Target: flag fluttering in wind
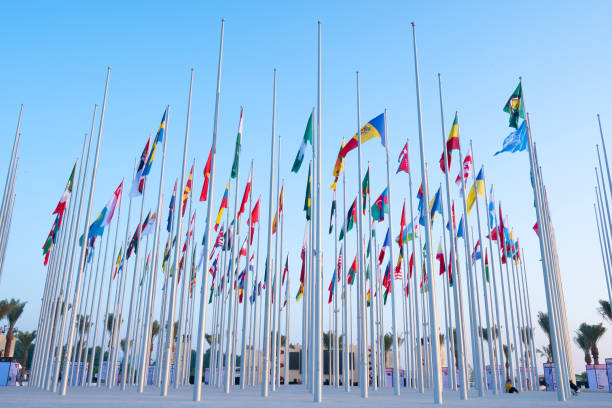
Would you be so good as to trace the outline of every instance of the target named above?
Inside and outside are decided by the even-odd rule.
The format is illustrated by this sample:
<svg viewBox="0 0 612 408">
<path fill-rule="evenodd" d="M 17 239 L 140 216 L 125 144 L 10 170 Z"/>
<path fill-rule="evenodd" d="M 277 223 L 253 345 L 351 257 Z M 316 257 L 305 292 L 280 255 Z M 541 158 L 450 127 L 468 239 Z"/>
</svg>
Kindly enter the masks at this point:
<svg viewBox="0 0 612 408">
<path fill-rule="evenodd" d="M 485 247 L 485 270 L 486 282 L 489 283 L 489 266 L 488 255 L 488 251 Z"/>
<path fill-rule="evenodd" d="M 112 220 L 116 206 L 120 201 L 122 193 L 123 183 L 122 181 L 113 194 L 113 195 L 102 210 L 99 215 L 89 227 L 88 238 L 91 240 L 98 236 L 102 236 L 105 228 Z M 79 240 L 81 247 L 83 244 L 84 236 L 82 235 Z"/>
<path fill-rule="evenodd" d="M 352 285 L 354 281 L 355 277 L 355 275 L 357 272 L 357 256 L 356 256 L 349 270 L 347 282 L 350 285 Z"/>
<path fill-rule="evenodd" d="M 407 141 L 406 143 L 399 155 L 398 159 L 399 165 L 396 174 L 402 171 L 406 173 L 410 173 L 409 156 L 409 146 Z"/>
<path fill-rule="evenodd" d="M 61 219 L 64 211 L 67 205 L 67 202 L 71 194 L 73 188 L 74 182 L 74 178 L 76 166 L 76 162 L 75 162 L 67 183 L 66 187 L 55 209 L 52 214 L 60 214 L 60 225 L 61 223 Z"/>
<path fill-rule="evenodd" d="M 328 304 L 331 304 L 332 302 L 335 289 L 335 281 L 336 283 L 335 274 L 335 270 L 331 280 L 330 284 L 328 288 L 329 293 Z"/>
<path fill-rule="evenodd" d="M 154 157 L 156 152 L 157 144 L 163 142 L 166 130 L 166 126 L 167 116 L 168 109 L 166 108 L 162 117 L 158 131 L 151 147 L 151 149 L 142 172 L 142 177 L 146 177 L 150 173 Z"/>
<path fill-rule="evenodd" d="M 388 229 L 382 246 L 379 255 L 378 260 L 378 262 L 379 266 L 383 262 L 386 250 L 386 248 L 390 246 L 390 230 Z"/>
<path fill-rule="evenodd" d="M 259 214 L 260 203 L 260 199 L 259 197 L 252 211 L 250 216 L 247 220 L 247 225 L 249 225 L 250 233 L 250 237 L 249 241 L 252 245 L 254 233 L 255 228 L 255 224 L 259 222 L 260 217 Z"/>
<path fill-rule="evenodd" d="M 240 207 L 237 217 L 241 217 L 239 216 L 245 211 L 245 207 L 250 195 L 252 183 L 252 168 L 250 174 L 249 172 L 249 177 L 246 185 Z"/>
<path fill-rule="evenodd" d="M 306 214 L 306 219 L 307 221 L 311 219 L 311 182 L 312 184 L 311 177 L 311 169 L 309 166 L 309 171 L 308 173 L 306 191 L 304 204 L 304 208 L 303 208 Z"/>
<path fill-rule="evenodd" d="M 398 242 L 400 249 L 400 251 L 403 246 L 404 240 L 404 230 L 406 226 L 405 211 L 405 203 L 404 201 L 402 209 L 402 213 L 400 223 L 400 232 Z"/>
<path fill-rule="evenodd" d="M 468 215 L 470 213 L 473 207 L 476 200 L 476 194 L 483 196 L 485 195 L 485 185 L 484 180 L 483 169 L 481 168 L 469 193 L 466 202 Z"/>
<path fill-rule="evenodd" d="M 206 164 L 203 171 L 204 179 L 202 190 L 200 196 L 200 202 L 203 202 L 207 200 L 208 196 L 209 183 L 211 170 L 212 151 L 212 147 L 211 147 Z"/>
<path fill-rule="evenodd" d="M 467 153 L 463 159 L 462 169 L 460 171 L 455 180 L 455 182 L 459 187 L 461 189 L 462 184 L 461 179 L 461 174 L 466 183 L 470 175 L 471 176 L 473 169 L 472 149 L 470 145 L 470 148 Z M 462 190 L 460 190 L 460 193 L 462 196 Z"/>
<path fill-rule="evenodd" d="M 366 173 L 362 182 L 362 199 L 363 203 L 362 208 L 362 212 L 365 216 L 366 204 L 367 206 L 367 197 L 370 193 L 370 175 L 369 177 L 370 172 L 369 165 Z"/>
<path fill-rule="evenodd" d="M 145 223 L 143 223 L 142 230 L 142 236 L 148 235 L 154 232 L 155 224 L 156 226 L 157 214 L 155 213 L 150 213 L 150 215 L 148 215 Z"/>
<path fill-rule="evenodd" d="M 228 207 L 229 190 L 230 182 L 228 181 L 220 206 L 217 217 L 216 218 L 214 230 L 217 231 L 223 214 L 223 210 Z"/>
<path fill-rule="evenodd" d="M 490 189 L 489 202 L 488 209 L 489 223 L 492 230 L 493 230 L 496 224 L 495 221 L 495 202 L 493 189 L 493 185 L 491 185 Z"/>
<path fill-rule="evenodd" d="M 373 219 L 380 222 L 384 220 L 384 214 L 389 212 L 389 202 L 387 188 L 385 188 L 381 194 L 376 200 L 374 204 L 372 205 L 371 210 L 371 214 Z"/>
<path fill-rule="evenodd" d="M 331 234 L 333 229 L 334 216 L 336 211 L 336 190 L 334 190 L 333 193 L 333 199 L 331 207 L 330 219 L 329 232 L 327 233 Z"/>
<path fill-rule="evenodd" d="M 238 131 L 236 139 L 235 152 L 234 159 L 231 171 L 231 178 L 233 179 L 237 177 L 238 171 L 239 159 L 241 148 L 241 139 L 243 128 L 243 107 L 241 107 Z"/>
<path fill-rule="evenodd" d="M 472 263 L 473 265 L 476 261 L 481 259 L 482 255 L 481 251 L 481 247 L 480 240 L 478 240 L 476 244 L 473 252 L 471 257 L 472 261 Z"/>
<path fill-rule="evenodd" d="M 181 217 L 183 217 L 185 213 L 187 200 L 188 199 L 192 189 L 193 179 L 193 175 L 195 163 L 195 160 L 191 168 L 183 194 L 182 199 L 182 207 Z"/>
<path fill-rule="evenodd" d="M 503 111 L 510 115 L 509 120 L 509 127 L 518 128 L 518 124 L 519 118 L 524 118 L 524 108 L 522 92 L 522 84 L 520 81 L 518 85 L 504 106 Z"/>
<path fill-rule="evenodd" d="M 385 124 L 385 114 L 382 113 L 371 120 L 361 128 L 361 142 L 362 144 L 374 138 L 380 138 L 382 146 L 384 147 L 386 143 Z M 341 157 L 345 158 L 348 153 L 358 147 L 358 134 L 356 133 L 349 141 L 339 153 Z"/>
<path fill-rule="evenodd" d="M 355 198 L 348 211 L 346 221 L 346 232 L 348 233 L 353 227 L 357 221 L 357 198 Z M 340 232 L 339 236 L 339 240 L 342 240 L 344 237 L 344 227 L 343 227 Z"/>
<path fill-rule="evenodd" d="M 340 150 L 337 157 L 336 162 L 335 162 L 332 174 L 334 176 L 334 180 L 330 188 L 335 191 L 336 191 L 337 183 L 340 174 L 343 169 L 343 161 L 344 157 L 339 154 L 341 153 L 344 148 L 344 138 L 343 138 L 341 143 Z"/>
<path fill-rule="evenodd" d="M 442 249 L 442 244 L 440 243 L 437 250 L 436 258 L 439 262 L 439 274 L 442 275 L 445 273 L 445 264 L 444 253 Z"/>
<path fill-rule="evenodd" d="M 118 272 L 122 271 L 123 265 L 122 246 L 121 246 L 117 257 L 114 271 L 112 279 L 114 280 Z"/>
<path fill-rule="evenodd" d="M 456 114 L 446 143 L 447 159 L 449 169 L 451 164 L 451 154 L 453 150 L 459 150 L 460 148 L 459 138 L 458 119 L 457 113 Z M 440 167 L 443 173 L 446 173 L 445 169 L 444 156 L 444 150 L 439 162 L 440 163 Z"/>
<path fill-rule="evenodd" d="M 172 196 L 171 197 L 169 204 L 169 209 L 167 223 L 167 232 L 171 231 L 173 216 L 175 208 L 176 195 L 177 187 L 177 180 L 175 180 L 175 183 Z"/>
<path fill-rule="evenodd" d="M 141 155 L 138 167 L 131 187 L 129 197 L 136 197 L 142 194 L 144 186 L 144 177 L 143 173 L 147 162 L 149 150 L 150 143 L 150 139 L 149 137 Z"/>
<path fill-rule="evenodd" d="M 313 113 L 312 111 L 308 120 L 307 124 L 301 144 L 291 169 L 291 172 L 298 173 L 304 158 L 305 151 L 308 143 L 312 145 L 313 135 Z"/>
<path fill-rule="evenodd" d="M 401 267 L 403 259 L 403 246 L 401 246 L 399 251 L 397 263 L 394 272 L 394 279 L 398 280 L 402 280 L 402 276 Z"/>
<path fill-rule="evenodd" d="M 511 133 L 504 139 L 502 148 L 493 155 L 495 156 L 504 152 L 508 152 L 513 153 L 523 151 L 527 149 L 528 138 L 526 125 L 526 121 L 523 121 L 519 128 Z"/>
</svg>

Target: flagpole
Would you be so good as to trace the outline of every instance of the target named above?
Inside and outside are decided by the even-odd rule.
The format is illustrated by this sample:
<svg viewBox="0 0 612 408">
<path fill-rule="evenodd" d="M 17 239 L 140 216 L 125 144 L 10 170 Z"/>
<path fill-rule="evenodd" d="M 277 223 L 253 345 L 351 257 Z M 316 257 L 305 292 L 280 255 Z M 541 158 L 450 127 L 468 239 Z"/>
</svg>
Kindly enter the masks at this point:
<svg viewBox="0 0 612 408">
<path fill-rule="evenodd" d="M 601 237 L 600 241 L 603 241 L 602 252 L 605 252 L 606 258 L 604 259 L 602 253 L 602 259 L 605 267 L 607 263 L 607 270 L 611 270 L 612 260 L 612 250 L 610 247 L 610 241 L 609 232 L 605 225 L 603 209 L 603 202 L 602 198 L 600 180 L 596 171 L 597 180 L 597 184 L 595 189 L 596 195 L 597 210 L 596 215 L 599 214 L 599 219 L 597 220 L 601 229 Z M 612 299 L 610 288 L 612 282 L 609 283 L 608 290 L 608 297 Z M 610 281 L 606 273 L 606 275 L 606 282 Z"/>
<path fill-rule="evenodd" d="M 89 230 L 88 231 L 91 213 L 91 204 L 92 204 L 97 172 L 97 166 L 99 158 L 99 152 L 103 128 L 110 72 L 110 66 L 107 70 L 107 74 L 105 90 L 98 132 L 98 137 L 93 168 L 87 208 L 87 212 L 84 227 L 84 243 L 81 252 L 79 265 L 77 273 L 74 300 L 73 305 L 79 304 L 80 291 L 83 275 L 83 265 L 85 258 L 85 252 L 88 240 Z M 76 309 L 73 307 L 67 344 L 67 348 L 64 365 L 64 374 L 61 386 L 60 395 L 65 396 L 67 391 L 68 372 L 75 332 L 76 317 Z M 75 246 L 77 243 L 76 236 L 75 238 Z"/>
<path fill-rule="evenodd" d="M 454 369 L 454 365 L 451 349 L 452 346 L 451 341 L 452 333 L 451 335 L 452 320 L 449 305 L 450 300 L 447 285 L 446 278 L 442 277 L 443 288 L 442 286 L 443 294 L 443 298 L 444 306 L 443 304 L 445 319 L 445 345 L 447 360 L 447 376 L 449 380 L 449 387 L 452 391 L 454 388 L 453 382 L 456 384 L 453 373 Z M 444 257 L 447 252 L 446 239 L 444 232 L 440 239 L 443 243 L 443 251 L 441 265 L 445 266 L 445 261 Z M 444 214 L 444 210 L 441 211 L 443 232 L 446 224 Z M 448 272 L 441 268 L 440 269 L 440 277 L 445 271 L 448 277 Z M 441 189 L 441 183 L 439 188 Z M 453 222 L 450 219 L 449 222 Z"/>
<path fill-rule="evenodd" d="M 276 231 L 274 231 L 274 255 L 272 269 L 270 272 L 273 277 L 273 284 L 271 288 L 273 297 L 272 324 L 271 334 L 272 338 L 271 349 L 271 381 L 272 391 L 276 391 L 276 377 L 277 347 L 278 327 L 279 321 L 278 317 L 279 311 L 279 294 L 280 294 L 278 282 L 278 263 L 279 241 L 278 221 L 280 217 L 279 205 L 280 199 L 280 175 L 281 143 L 281 137 L 279 134 L 278 139 L 277 177 L 275 207 L 276 205 L 275 219 L 278 223 L 274 227 L 276 227 Z"/>
<path fill-rule="evenodd" d="M 612 293 L 610 287 L 610 283 L 608 275 L 610 270 L 609 259 L 607 250 L 604 255 L 604 250 L 602 236 L 600 229 L 600 220 L 598 216 L 597 210 L 594 203 L 594 209 L 598 232 L 602 261 L 604 268 L 604 273 L 605 273 L 607 289 L 609 301 L 612 305 Z"/>
<path fill-rule="evenodd" d="M 467 400 L 467 385 L 465 359 L 464 332 L 463 313 L 462 307 L 463 301 L 461 294 L 456 285 L 453 290 L 454 296 L 454 302 L 456 329 L 457 336 L 460 346 L 457 347 L 457 354 L 459 374 L 460 396 L 460 400 Z M 455 242 L 456 233 L 450 195 L 450 184 L 448 174 L 450 170 L 448 160 L 448 151 L 445 139 L 446 135 L 444 117 L 442 90 L 441 75 L 442 74 L 438 73 L 440 107 L 443 153 L 445 170 L 445 178 L 447 206 L 449 213 L 449 224 L 451 227 L 449 233 L 449 239 L 451 255 L 455 264 L 457 257 L 456 240 Z M 455 275 L 458 275 L 458 268 L 455 268 Z M 453 378 L 455 374 L 455 370 L 453 366 Z M 462 178 L 463 170 L 460 170 Z M 456 383 L 457 382 L 453 382 L 453 387 Z M 462 161 L 459 165 L 462 166 Z"/>
<path fill-rule="evenodd" d="M 249 283 L 250 253 L 251 246 L 250 243 L 250 232 L 253 225 L 249 225 L 249 229 L 246 236 L 247 246 L 246 264 L 243 288 L 243 315 L 242 334 L 241 357 L 240 386 L 241 390 L 246 388 L 247 372 L 247 362 L 251 360 L 246 356 L 247 352 L 247 329 L 246 325 L 247 319 L 247 305 L 249 301 L 248 293 Z M 252 195 L 249 190 L 249 220 L 251 216 L 252 206 Z M 251 165 L 249 180 L 247 183 L 252 183 L 253 167 L 254 160 L 252 160 Z"/>
<path fill-rule="evenodd" d="M 441 366 L 440 365 L 438 327 L 436 292 L 436 284 L 434 279 L 430 279 L 430 293 L 429 297 L 430 319 L 430 329 L 432 336 L 430 340 L 433 340 L 432 351 L 432 358 L 434 381 L 434 389 L 433 391 L 435 404 L 442 404 L 442 387 L 440 375 Z M 415 25 L 412 21 L 414 50 L 415 72 L 418 120 L 420 148 L 421 166 L 424 198 L 427 206 L 429 202 L 429 193 L 427 176 L 425 170 L 425 157 L 423 136 L 421 112 L 420 91 Z M 429 214 L 427 214 L 425 227 L 427 248 L 427 267 L 431 278 L 432 277 L 431 240 L 431 222 Z"/>
<path fill-rule="evenodd" d="M 269 198 L 267 244 L 266 269 L 266 291 L 265 300 L 263 352 L 263 370 L 261 397 L 268 397 L 269 385 L 269 378 L 270 358 L 269 354 L 270 342 L 270 334 L 271 290 L 271 274 L 270 261 L 272 246 L 272 233 L 271 228 L 273 208 L 274 167 L 276 112 L 276 82 L 277 70 L 275 67 L 274 72 L 273 99 L 272 118 L 271 150 L 270 161 L 270 175 Z"/>
<path fill-rule="evenodd" d="M 348 262 L 348 256 L 346 250 L 347 233 L 346 228 L 346 219 L 344 214 L 346 214 L 346 172 L 343 170 L 343 219 L 344 217 L 343 226 L 343 254 L 344 258 L 342 275 L 343 293 L 342 298 L 343 320 L 343 375 L 343 383 L 346 392 L 350 392 L 349 373 L 350 368 L 349 357 L 349 350 L 350 345 L 348 339 L 348 320 L 347 299 L 348 295 L 346 262 Z"/>
<path fill-rule="evenodd" d="M 369 264 L 371 273 L 369 278 L 370 284 L 369 290 L 370 292 L 370 303 L 369 307 L 370 311 L 370 336 L 372 367 L 372 386 L 374 391 L 378 390 L 377 362 L 377 354 L 375 326 L 374 305 L 373 299 L 374 293 L 374 287 L 373 280 L 374 272 L 373 261 L 375 252 L 373 252 L 372 245 L 373 238 L 372 217 L 370 209 L 371 207 L 371 194 L 368 194 L 368 211 L 369 233 L 369 241 L 370 255 Z M 368 169 L 369 167 L 369 161 L 368 163 Z"/>
<path fill-rule="evenodd" d="M 258 336 L 257 337 L 258 329 L 258 316 L 257 308 L 259 301 L 260 293 L 258 281 L 258 275 L 260 240 L 260 223 L 258 220 L 257 246 L 254 273 L 254 281 L 253 296 L 254 300 L 253 304 L 253 326 L 251 339 L 252 345 L 251 361 L 250 365 L 251 376 L 250 380 L 251 386 L 255 386 L 256 382 L 256 364 L 259 369 L 259 356 L 256 357 L 256 348 Z M 253 229 L 252 209 L 249 216 L 251 221 L 249 227 Z"/>
<path fill-rule="evenodd" d="M 162 383 L 160 395 L 164 397 L 167 396 L 170 377 L 170 362 L 172 355 L 173 332 L 175 308 L 176 306 L 175 302 L 177 287 L 177 283 L 179 255 L 179 251 L 181 240 L 182 226 L 183 200 L 181 195 L 178 205 L 178 211 L 176 215 L 176 246 L 174 254 L 174 272 L 172 278 L 169 302 L 169 309 L 164 350 L 163 363 Z M 184 191 L 185 185 L 185 175 L 186 159 L 189 136 L 190 125 L 191 103 L 193 84 L 194 69 L 192 67 L 190 75 L 190 84 L 189 88 L 188 101 L 186 125 L 183 154 L 181 176 L 181 181 L 178 190 L 179 194 Z"/>
<path fill-rule="evenodd" d="M 334 278 L 335 282 L 334 305 L 334 342 L 335 346 L 334 363 L 334 367 L 335 387 L 339 389 L 340 387 L 340 374 L 339 370 L 340 356 L 339 357 L 340 350 L 339 343 L 340 335 L 339 337 L 338 302 L 338 293 L 339 289 L 338 287 L 339 277 L 341 276 L 341 272 L 338 267 L 338 250 L 337 217 L 338 211 L 334 206 L 334 250 L 335 252 L 334 259 L 336 263 L 334 270 L 335 270 L 335 274 Z M 337 206 L 336 195 L 336 186 L 334 186 L 333 205 Z"/>
<path fill-rule="evenodd" d="M 281 302 L 283 281 L 282 280 L 281 275 L 283 251 L 283 243 L 284 233 L 282 211 L 280 204 L 282 198 L 279 196 L 278 217 L 278 222 L 280 226 L 280 256 L 278 266 L 277 276 L 279 276 L 279 278 L 277 312 L 277 319 L 278 321 L 277 326 L 276 349 L 277 355 L 275 356 L 276 360 L 276 375 L 275 379 L 277 388 L 280 388 L 280 363 L 281 331 L 281 310 L 282 306 Z M 284 178 L 282 181 L 281 195 L 284 192 Z M 281 149 L 281 141 L 279 135 L 279 156 Z M 278 168 L 280 171 L 280 161 L 279 159 Z M 280 182 L 280 173 L 278 179 Z M 287 352 L 287 348 L 285 348 L 285 353 Z"/>
<path fill-rule="evenodd" d="M 599 177 L 598 180 L 599 192 L 601 199 L 602 205 L 601 209 L 602 215 L 602 223 L 605 218 L 608 222 L 606 226 L 606 224 L 602 224 L 602 229 L 612 231 L 612 220 L 608 203 L 608 197 L 606 187 L 605 185 L 600 153 L 598 144 L 596 145 L 598 161 L 599 165 L 599 174 L 601 177 L 601 186 L 599 183 Z M 604 213 L 603 209 L 603 205 L 604 201 L 605 203 L 606 212 Z M 596 169 L 596 176 L 597 174 L 597 167 Z M 610 253 L 612 257 L 612 252 L 610 252 Z"/>
<path fill-rule="evenodd" d="M 530 302 L 528 287 L 526 282 L 526 278 L 525 265 L 523 259 L 524 253 L 520 248 L 519 250 L 521 255 L 520 258 L 521 269 L 522 279 L 522 287 L 523 295 L 526 300 L 526 313 L 529 326 L 530 330 L 530 351 L 532 358 L 532 366 L 530 369 L 532 380 L 532 389 L 536 383 L 537 385 L 538 374 L 535 349 L 533 335 L 533 325 L 531 316 L 532 312 Z"/>
<path fill-rule="evenodd" d="M 84 138 L 88 139 L 88 144 L 86 157 L 82 175 L 78 181 L 77 192 L 79 196 L 78 207 L 78 212 L 74 206 L 73 210 L 70 233 L 67 238 L 68 245 L 66 250 L 70 252 L 70 261 L 66 263 L 68 259 L 68 252 L 66 252 L 66 257 L 62 265 L 62 274 L 63 278 L 67 276 L 65 283 L 60 289 L 59 297 L 63 297 L 62 308 L 69 304 L 70 288 L 73 276 L 76 247 L 76 236 L 78 233 L 82 211 L 82 202 L 84 194 L 85 182 L 89 161 L 92 134 L 95 127 L 95 114 L 98 106 L 94 104 L 94 111 L 91 130 L 88 137 L 87 133 Z M 47 391 L 57 392 L 57 386 L 61 365 L 60 359 L 62 358 L 61 350 L 63 343 L 64 330 L 68 312 L 64 311 L 61 315 L 60 329 L 55 337 L 50 353 L 55 354 L 55 364 L 51 364 L 47 376 Z M 75 213 L 78 214 L 74 228 L 72 228 Z"/>
</svg>

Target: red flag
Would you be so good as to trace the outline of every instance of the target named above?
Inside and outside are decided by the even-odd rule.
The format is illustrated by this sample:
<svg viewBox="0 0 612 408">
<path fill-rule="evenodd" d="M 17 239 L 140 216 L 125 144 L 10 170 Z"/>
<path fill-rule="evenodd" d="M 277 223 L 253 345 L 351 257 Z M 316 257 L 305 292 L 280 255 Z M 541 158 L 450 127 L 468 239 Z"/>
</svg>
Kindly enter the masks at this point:
<svg viewBox="0 0 612 408">
<path fill-rule="evenodd" d="M 190 171 L 183 195 L 182 200 L 182 212 L 181 217 L 184 216 L 186 208 L 186 203 L 192 189 L 193 178 L 193 174 L 195 162 L 194 162 Z"/>
<path fill-rule="evenodd" d="M 245 208 L 245 206 L 250 195 L 251 188 L 252 182 L 252 170 L 250 174 L 249 173 L 249 178 L 245 187 L 245 189 L 240 207 L 240 209 L 238 213 L 238 218 L 244 212 Z"/>
<path fill-rule="evenodd" d="M 438 251 L 436 255 L 436 258 L 439 262 L 439 270 L 440 270 L 439 274 L 442 275 L 445 273 L 445 263 L 444 254 L 442 251 L 441 245 L 440 247 L 439 245 Z"/>
<path fill-rule="evenodd" d="M 208 194 L 209 182 L 211 169 L 212 147 L 211 149 L 203 172 L 204 176 L 204 181 L 200 197 L 200 202 L 206 201 L 207 199 Z"/>
<path fill-rule="evenodd" d="M 536 222 L 533 227 L 533 229 L 538 236 L 539 238 L 539 234 L 538 223 Z"/>
<path fill-rule="evenodd" d="M 410 173 L 409 159 L 409 148 L 408 143 L 407 141 L 401 152 L 398 158 L 399 166 L 396 172 L 396 174 L 400 172 L 401 171 L 408 173 Z"/>
<path fill-rule="evenodd" d="M 463 179 L 466 181 L 471 174 L 473 166 L 472 154 L 471 147 L 470 150 L 469 150 L 464 158 L 462 168 L 456 178 L 455 182 L 460 188 L 462 184 L 461 181 L 461 177 L 463 174 Z"/>
<path fill-rule="evenodd" d="M 411 255 L 409 261 L 409 278 L 412 278 L 412 273 L 413 269 L 414 259 L 413 257 L 414 253 L 411 253 Z"/>
<path fill-rule="evenodd" d="M 404 229 L 406 225 L 405 214 L 405 202 L 404 202 L 402 210 L 402 214 L 400 224 L 400 231 L 398 243 L 400 248 L 404 247 L 403 246 L 403 235 Z"/>
<path fill-rule="evenodd" d="M 281 188 L 279 199 L 279 214 L 283 212 L 283 202 L 284 188 L 284 184 Z"/>
</svg>

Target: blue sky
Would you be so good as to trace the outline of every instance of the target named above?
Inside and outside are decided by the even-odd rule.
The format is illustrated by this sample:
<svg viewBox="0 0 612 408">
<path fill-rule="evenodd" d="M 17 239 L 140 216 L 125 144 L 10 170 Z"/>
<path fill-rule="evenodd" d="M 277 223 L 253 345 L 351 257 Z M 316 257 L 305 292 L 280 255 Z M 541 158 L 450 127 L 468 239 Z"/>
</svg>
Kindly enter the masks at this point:
<svg viewBox="0 0 612 408">
<path fill-rule="evenodd" d="M 3 125 L 0 148 L 7 165 L 20 102 L 25 104 L 13 225 L 0 290 L 0 298 L 17 297 L 29 302 L 18 327 L 35 329 L 44 281 L 40 249 L 52 222 L 51 214 L 61 194 L 74 159 L 80 154 L 83 134 L 89 131 L 93 103 L 101 104 L 106 66 L 113 67 L 92 216 L 96 216 L 122 178 L 130 179 L 134 158 L 139 155 L 147 136 L 155 132 L 166 103 L 171 105 L 164 190 L 168 193 L 180 171 L 185 125 L 189 70 L 195 68 L 188 164 L 196 158 L 195 193 L 201 191 L 202 171 L 211 142 L 220 19 L 227 18 L 226 27 L 214 213 L 229 175 L 240 106 L 245 106 L 241 191 L 245 182 L 251 157 L 255 160 L 254 192 L 267 202 L 273 68 L 278 68 L 277 134 L 282 136 L 281 177 L 286 180 L 286 241 L 295 294 L 304 221 L 302 209 L 306 173 L 289 173 L 309 113 L 316 102 L 316 21 L 323 21 L 323 223 L 329 217 L 331 172 L 341 137 L 350 137 L 356 131 L 355 70 L 361 71 L 361 117 L 364 122 L 388 108 L 390 155 L 393 161 L 408 137 L 412 141 L 411 165 L 419 178 L 415 90 L 410 21 L 417 22 L 426 160 L 429 164 L 431 191 L 443 180 L 438 167 L 441 145 L 437 74 L 442 72 L 447 132 L 454 112 L 459 111 L 462 146 L 473 140 L 476 164 L 485 166 L 486 176 L 525 249 L 533 311 L 546 310 L 537 240 L 531 228 L 535 221 L 526 153 L 492 157 L 509 131 L 503 105 L 522 75 L 526 104 L 545 177 L 556 234 L 571 331 L 582 322 L 599 322 L 597 299 L 605 298 L 605 286 L 593 214 L 594 144 L 599 141 L 595 113 L 601 113 L 604 130 L 610 129 L 612 82 L 609 75 L 612 58 L 603 45 L 612 33 L 608 20 L 611 4 L 593 1 L 587 8 L 574 2 L 515 2 L 502 5 L 486 2 L 425 4 L 315 1 L 301 5 L 267 2 L 173 3 L 151 1 L 144 5 L 113 1 L 104 3 L 6 4 L 0 29 L 5 54 L 0 77 L 0 121 Z M 385 181 L 384 151 L 376 141 L 364 145 L 364 162 L 371 162 L 372 194 L 378 196 Z M 397 227 L 403 198 L 408 196 L 406 176 L 394 176 L 392 204 Z M 356 158 L 354 153 L 347 159 L 348 200 L 357 192 Z M 333 239 L 324 235 L 325 281 L 330 279 L 333 265 Z M 611 334 L 603 336 L 601 357 L 612 356 Z M 197 237 L 202 234 L 204 206 L 198 203 Z M 436 224 L 433 237 L 436 243 L 442 231 Z M 582 355 L 575 351 L 576 365 L 581 368 Z M 145 207 L 155 203 L 151 193 Z M 298 325 L 291 330 L 297 342 Z M 457 174 L 456 155 L 451 173 Z M 536 346 L 544 344 L 539 332 Z M 158 177 L 159 161 L 152 172 Z"/>
</svg>

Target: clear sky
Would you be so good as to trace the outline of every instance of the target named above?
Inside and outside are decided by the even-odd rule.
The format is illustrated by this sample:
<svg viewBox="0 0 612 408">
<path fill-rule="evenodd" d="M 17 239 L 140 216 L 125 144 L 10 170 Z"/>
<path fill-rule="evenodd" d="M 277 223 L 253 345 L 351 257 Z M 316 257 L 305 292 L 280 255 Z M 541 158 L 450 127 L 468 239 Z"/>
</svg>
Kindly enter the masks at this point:
<svg viewBox="0 0 612 408">
<path fill-rule="evenodd" d="M 605 45 L 612 34 L 609 22 L 612 6 L 607 2 L 514 2 L 503 5 L 488 2 L 421 4 L 410 6 L 405 2 L 308 2 L 301 5 L 274 2 L 149 2 L 142 4 L 109 1 L 102 3 L 12 3 L 4 5 L 0 35 L 3 39 L 0 111 L 0 152 L 6 172 L 20 103 L 25 104 L 14 217 L 0 289 L 0 298 L 15 297 L 29 301 L 18 328 L 35 330 L 45 276 L 40 249 L 53 220 L 51 214 L 62 192 L 74 160 L 80 153 L 83 134 L 89 131 L 93 104 L 101 104 L 106 67 L 113 67 L 92 213 L 95 217 L 123 177 L 129 185 L 134 159 L 139 155 L 147 136 L 155 132 L 166 103 L 171 105 L 164 190 L 168 193 L 180 171 L 184 138 L 189 69 L 195 70 L 188 164 L 195 158 L 194 192 L 200 193 L 204 163 L 211 143 L 220 19 L 227 18 L 225 42 L 214 213 L 229 175 L 240 106 L 245 108 L 240 195 L 243 189 L 251 159 L 255 162 L 254 190 L 266 205 L 268 193 L 273 68 L 278 68 L 277 134 L 282 136 L 281 176 L 286 182 L 286 241 L 292 280 L 291 299 L 297 291 L 299 252 L 304 229 L 303 202 L 306 174 L 305 168 L 297 175 L 289 172 L 309 114 L 316 101 L 316 21 L 323 22 L 323 194 L 322 223 L 327 224 L 331 199 L 331 170 L 341 138 L 352 136 L 356 129 L 355 70 L 361 71 L 361 118 L 363 123 L 388 108 L 390 155 L 393 162 L 408 137 L 412 144 L 411 165 L 420 178 L 412 39 L 409 21 L 417 22 L 426 158 L 429 164 L 431 191 L 443 180 L 437 162 L 442 151 L 437 75 L 440 71 L 444 82 L 445 119 L 448 132 L 454 111 L 459 111 L 462 148 L 473 140 L 476 165 L 484 164 L 487 178 L 524 247 L 533 312 L 546 310 L 537 238 L 531 228 L 535 221 L 527 154 L 492 156 L 510 130 L 502 107 L 522 75 L 526 102 L 543 169 L 557 240 L 571 333 L 582 322 L 600 322 L 596 301 L 607 296 L 593 213 L 595 146 L 599 138 L 595 113 L 601 113 L 605 132 L 612 127 L 610 66 L 612 59 Z M 371 163 L 372 196 L 380 194 L 385 181 L 384 149 L 374 140 L 363 146 L 363 158 Z M 392 176 L 392 204 L 397 232 L 402 199 L 409 196 L 406 175 Z M 355 152 L 347 159 L 347 200 L 352 201 L 357 189 Z M 324 234 L 325 290 L 333 267 L 333 238 Z M 612 356 L 612 333 L 605 334 L 600 344 L 601 359 Z M 197 241 L 203 232 L 205 206 L 198 203 Z M 302 304 L 292 303 L 294 322 L 300 321 Z M 581 372 L 584 358 L 573 344 L 576 366 Z M 298 342 L 299 326 L 293 323 L 291 341 Z M 433 234 L 436 245 L 442 230 L 438 220 Z M 537 329 L 536 347 L 544 345 L 544 337 Z M 146 207 L 154 206 L 154 194 L 148 195 Z M 159 155 L 152 174 L 158 179 Z M 378 236 L 383 237 L 386 227 L 380 226 Z M 457 174 L 456 155 L 451 173 Z M 123 212 L 121 234 L 126 229 Z"/>
</svg>

